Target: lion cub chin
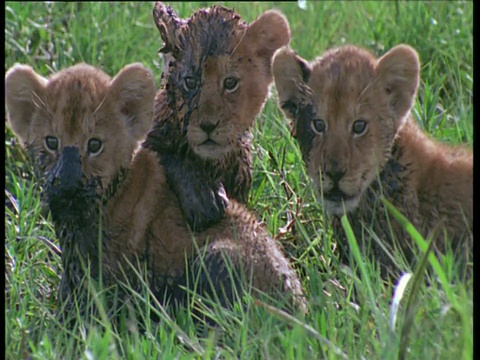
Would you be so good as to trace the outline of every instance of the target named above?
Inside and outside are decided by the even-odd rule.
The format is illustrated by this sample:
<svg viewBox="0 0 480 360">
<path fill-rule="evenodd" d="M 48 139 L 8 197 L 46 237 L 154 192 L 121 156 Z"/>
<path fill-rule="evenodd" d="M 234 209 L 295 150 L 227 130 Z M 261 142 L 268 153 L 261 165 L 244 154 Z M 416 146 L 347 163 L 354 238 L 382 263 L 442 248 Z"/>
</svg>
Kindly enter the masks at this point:
<svg viewBox="0 0 480 360">
<path fill-rule="evenodd" d="M 131 294 L 131 289 L 142 293 L 144 276 L 150 289 L 160 302 L 171 298 L 183 306 L 188 298 L 182 287 L 187 286 L 199 296 L 218 298 L 225 306 L 237 300 L 238 291 L 251 285 L 257 293 L 267 292 L 304 311 L 306 306 L 300 281 L 291 265 L 265 227 L 242 205 L 232 201 L 222 221 L 193 237 L 180 209 L 176 196 L 168 186 L 165 170 L 157 154 L 149 149 L 138 149 L 138 144 L 152 123 L 156 88 L 153 74 L 141 64 L 128 65 L 112 79 L 102 71 L 86 64 L 79 64 L 55 74 L 49 79 L 41 77 L 29 66 L 16 65 L 7 72 L 5 82 L 8 120 L 12 129 L 30 151 L 42 186 L 44 199 L 52 217 L 62 250 L 63 272 L 59 290 L 60 314 L 61 319 L 78 310 L 84 316 L 89 315 L 88 279 L 102 280 L 109 311 L 114 314 Z M 122 284 L 130 284 L 126 290 Z"/>
<path fill-rule="evenodd" d="M 468 256 L 473 240 L 473 152 L 468 148 L 447 146 L 430 139 L 419 127 L 410 114 L 419 84 L 420 63 L 416 50 L 406 45 L 399 45 L 378 59 L 366 50 L 353 46 L 346 46 L 330 50 L 310 64 L 288 48 L 281 48 L 274 56 L 273 70 L 281 108 L 292 121 L 292 134 L 298 140 L 308 172 L 327 212 L 336 218 L 348 212 L 358 240 L 363 238 L 364 225 L 391 245 L 396 238 L 407 255 L 411 259 L 413 245 L 401 226 L 395 222 L 390 223 L 378 199 L 382 195 L 392 203 L 426 236 L 436 231 L 436 247 L 443 252 L 448 245 L 457 248 L 462 244 L 463 254 Z M 389 263 L 384 251 L 379 248 L 375 250 L 377 257 Z M 343 232 L 337 221 L 337 237 L 343 237 Z"/>
</svg>

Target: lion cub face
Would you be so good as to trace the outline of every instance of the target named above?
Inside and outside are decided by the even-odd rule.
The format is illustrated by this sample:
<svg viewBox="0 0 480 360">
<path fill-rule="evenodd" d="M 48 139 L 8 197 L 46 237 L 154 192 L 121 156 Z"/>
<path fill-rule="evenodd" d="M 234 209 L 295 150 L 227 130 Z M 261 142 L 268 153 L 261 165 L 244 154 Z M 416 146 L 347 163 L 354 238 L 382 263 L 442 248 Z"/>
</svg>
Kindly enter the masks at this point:
<svg viewBox="0 0 480 360">
<path fill-rule="evenodd" d="M 188 145 L 200 157 L 210 159 L 221 159 L 236 146 L 237 141 L 252 125 L 267 97 L 269 85 L 272 81 L 271 68 L 271 61 L 274 51 L 280 47 L 289 43 L 290 33 L 287 21 L 284 16 L 275 11 L 268 11 L 248 26 L 233 10 L 219 6 L 215 6 L 197 11 L 187 20 L 179 19 L 171 7 L 158 3 L 154 7 L 154 19 L 164 41 L 164 45 L 160 52 L 164 54 L 165 67 L 163 77 L 163 82 L 168 92 L 169 104 L 175 107 Z"/>
<path fill-rule="evenodd" d="M 125 67 L 113 80 L 106 74 L 100 70 L 85 64 L 76 65 L 60 72 L 47 79 L 35 73 L 31 67 L 17 64 L 8 71 L 5 79 L 6 101 L 10 126 L 23 145 L 30 150 L 47 190 L 59 196 L 72 196 L 80 190 L 94 187 L 97 193 L 106 188 L 113 176 L 123 167 L 127 167 L 131 159 L 138 140 L 142 138 L 152 123 L 155 86 L 153 74 L 141 64 L 133 64 Z"/>
<path fill-rule="evenodd" d="M 299 142 L 308 171 L 320 196 L 319 201 L 323 203 L 328 212 L 338 215 L 356 209 L 362 195 L 375 179 L 389 158 L 395 136 L 405 122 L 414 101 L 419 81 L 419 62 L 417 53 L 409 46 L 401 45 L 396 47 L 379 59 L 362 49 L 352 46 L 330 50 L 311 64 L 302 59 L 291 49 L 285 48 L 278 51 L 274 58 L 273 66 L 276 86 L 279 94 L 281 108 L 293 123 L 293 134 Z"/>
</svg>

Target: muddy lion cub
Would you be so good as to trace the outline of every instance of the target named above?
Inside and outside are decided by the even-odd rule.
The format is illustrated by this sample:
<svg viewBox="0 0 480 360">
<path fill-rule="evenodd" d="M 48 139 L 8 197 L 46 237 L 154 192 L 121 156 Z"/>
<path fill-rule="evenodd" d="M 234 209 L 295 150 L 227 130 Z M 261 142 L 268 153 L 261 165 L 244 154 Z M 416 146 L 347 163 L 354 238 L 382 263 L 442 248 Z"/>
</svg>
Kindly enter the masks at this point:
<svg viewBox="0 0 480 360">
<path fill-rule="evenodd" d="M 274 51 L 290 42 L 290 30 L 286 18 L 278 11 L 267 11 L 248 25 L 235 11 L 221 6 L 214 6 L 196 11 L 189 19 L 181 19 L 170 6 L 158 2 L 154 5 L 153 16 L 163 42 L 160 52 L 164 61 L 161 90 L 156 94 L 154 124 L 142 145 L 142 153 L 157 154 L 165 168 L 165 175 L 189 227 L 195 232 L 196 244 L 200 246 L 209 242 L 200 252 L 205 254 L 204 263 L 196 259 L 191 271 L 202 274 L 198 286 L 201 293 L 211 293 L 223 287 L 231 287 L 232 276 L 228 274 L 225 258 L 239 272 L 252 277 L 254 287 L 260 290 L 294 295 L 293 304 L 305 311 L 305 305 L 300 284 L 296 274 L 268 232 L 245 207 L 252 181 L 251 129 L 266 100 L 269 87 L 273 80 L 271 63 Z M 180 251 L 170 252 L 178 257 L 170 262 L 170 268 L 179 267 L 178 272 L 182 269 L 184 249 L 193 246 L 188 242 L 179 246 Z M 153 234 L 161 233 L 164 227 L 157 220 Z M 232 302 L 232 293 L 228 294 L 221 301 Z M 242 283 L 237 276 L 233 276 L 234 282 Z M 212 289 L 208 277 L 213 279 Z"/>
<path fill-rule="evenodd" d="M 419 84 L 420 63 L 416 51 L 409 46 L 399 45 L 378 59 L 365 50 L 354 46 L 346 46 L 330 50 L 310 64 L 287 47 L 275 53 L 273 68 L 280 106 L 293 125 L 292 134 L 298 140 L 308 172 L 319 195 L 319 200 L 330 215 L 334 217 L 334 227 L 345 257 L 348 252 L 339 218 L 346 211 L 358 241 L 369 238 L 369 229 L 381 238 L 388 251 L 394 252 L 399 245 L 409 260 L 413 261 L 411 238 L 393 218 L 389 219 L 381 202 L 377 200 L 381 194 L 406 216 L 425 237 L 435 231 L 435 248 L 442 253 L 449 245 L 465 260 L 470 256 L 473 242 L 473 151 L 463 146 L 449 146 L 436 142 L 424 133 L 410 114 Z M 398 271 L 394 262 L 375 241 L 364 241 L 363 246 L 372 246 L 376 258 L 380 260 L 384 271 Z"/>
<path fill-rule="evenodd" d="M 147 137 L 144 146 L 158 153 L 166 169 L 168 182 L 177 195 L 186 218 L 193 230 L 199 231 L 222 219 L 229 198 L 246 204 L 252 183 L 252 138 L 251 129 L 267 98 L 269 87 L 273 81 L 271 65 L 273 55 L 276 50 L 290 42 L 290 29 L 286 18 L 279 11 L 268 10 L 256 20 L 248 24 L 233 10 L 220 6 L 197 10 L 190 18 L 181 19 L 170 6 L 157 2 L 153 12 L 155 22 L 163 41 L 163 46 L 160 51 L 164 60 L 164 71 L 162 77 L 162 88 L 155 99 L 155 123 L 153 131 Z"/>
<path fill-rule="evenodd" d="M 123 196 L 121 208 L 117 206 L 119 190 L 129 187 L 132 194 L 139 192 L 126 179 L 135 149 L 153 122 L 153 101 L 156 89 L 153 74 L 141 64 L 134 64 L 124 67 L 113 80 L 105 72 L 85 64 L 79 64 L 54 74 L 48 79 L 36 74 L 30 66 L 17 64 L 7 72 L 5 82 L 7 112 L 10 126 L 32 158 L 37 179 L 42 187 L 42 200 L 50 211 L 62 252 L 63 273 L 59 290 L 59 300 L 66 313 L 76 308 L 74 300 L 78 298 L 82 314 L 87 301 L 86 271 L 97 280 L 102 270 L 104 283 L 107 287 L 116 283 L 121 264 L 144 251 L 128 233 L 133 222 L 137 228 L 144 226 L 147 221 L 134 207 L 127 196 Z M 114 237 L 106 226 L 119 217 L 116 211 L 123 211 L 132 216 L 132 223 L 113 224 L 119 233 L 125 231 L 125 236 Z M 149 193 L 152 205 L 157 191 L 149 181 L 156 180 L 145 178 L 145 186 L 140 190 Z M 142 173 L 149 175 L 146 169 Z"/>
</svg>

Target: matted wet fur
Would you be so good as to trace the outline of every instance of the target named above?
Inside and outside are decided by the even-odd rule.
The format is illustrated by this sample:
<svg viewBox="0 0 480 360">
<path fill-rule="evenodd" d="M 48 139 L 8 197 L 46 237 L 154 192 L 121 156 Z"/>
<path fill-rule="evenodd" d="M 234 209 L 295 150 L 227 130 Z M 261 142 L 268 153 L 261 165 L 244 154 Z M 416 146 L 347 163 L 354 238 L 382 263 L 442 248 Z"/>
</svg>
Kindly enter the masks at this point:
<svg viewBox="0 0 480 360">
<path fill-rule="evenodd" d="M 127 282 L 134 290 L 141 291 L 143 285 L 136 273 L 145 274 L 150 288 L 161 303 L 173 296 L 181 306 L 188 299 L 180 286 L 198 287 L 198 295 L 213 296 L 217 291 L 222 304 L 231 304 L 236 298 L 231 284 L 248 285 L 242 279 L 250 279 L 256 289 L 273 294 L 301 310 L 306 308 L 299 279 L 290 264 L 264 226 L 242 205 L 232 200 L 223 220 L 194 237 L 183 216 L 176 196 L 167 184 L 165 170 L 155 152 L 136 147 L 152 123 L 155 91 L 155 83 L 152 72 L 139 63 L 127 66 L 112 79 L 102 71 L 91 66 L 80 64 L 62 71 L 47 79 L 36 74 L 30 66 L 16 65 L 7 72 L 5 83 L 9 124 L 23 145 L 30 149 L 46 203 L 50 210 L 62 251 L 63 272 L 59 292 L 59 300 L 63 309 L 59 314 L 63 318 L 78 310 L 86 317 L 89 286 L 85 276 L 88 271 L 93 279 L 101 280 L 108 302 L 108 310 L 112 313 L 117 312 L 116 301 L 122 305 L 129 295 L 120 284 Z M 233 263 L 233 268 L 244 271 L 246 278 L 231 276 L 226 271 L 224 256 Z M 187 282 L 195 276 L 199 278 L 197 283 Z M 187 274 L 187 259 L 192 260 Z M 222 295 L 222 287 L 228 292 Z"/>
<path fill-rule="evenodd" d="M 192 229 L 199 231 L 222 218 L 229 199 L 233 199 L 246 204 L 252 180 L 251 129 L 267 98 L 269 86 L 272 82 L 271 63 L 273 54 L 279 47 L 289 44 L 290 32 L 287 20 L 281 13 L 273 10 L 267 11 L 251 24 L 245 23 L 237 13 L 230 9 L 220 6 L 214 6 L 196 11 L 189 19 L 180 19 L 171 7 L 157 2 L 153 10 L 154 19 L 164 44 L 160 51 L 164 60 L 164 71 L 162 75 L 162 89 L 158 92 L 155 102 L 155 123 L 152 133 L 148 135 L 143 146 L 157 152 L 166 168 L 169 183 L 177 195 L 183 211 Z"/>
<path fill-rule="evenodd" d="M 318 199 L 333 218 L 336 237 L 341 241 L 343 256 L 348 257 L 347 243 L 339 219 L 345 210 L 359 241 L 370 238 L 370 230 L 381 238 L 390 252 L 395 252 L 398 245 L 412 263 L 413 242 L 398 222 L 387 217 L 386 210 L 378 199 L 381 194 L 406 216 L 425 237 L 436 231 L 435 248 L 442 253 L 450 246 L 465 260 L 470 259 L 473 242 L 473 151 L 463 146 L 448 146 L 432 140 L 419 127 L 410 114 L 419 84 L 420 65 L 416 50 L 406 45 L 399 45 L 378 59 L 366 50 L 353 46 L 346 46 L 330 50 L 310 64 L 288 48 L 283 48 L 275 54 L 273 67 L 280 106 L 288 118 L 292 119 L 292 133 L 298 140 L 308 172 L 319 195 Z M 395 263 L 375 241 L 366 240 L 363 246 L 372 246 L 376 258 L 380 260 L 384 271 L 398 273 Z"/>
</svg>

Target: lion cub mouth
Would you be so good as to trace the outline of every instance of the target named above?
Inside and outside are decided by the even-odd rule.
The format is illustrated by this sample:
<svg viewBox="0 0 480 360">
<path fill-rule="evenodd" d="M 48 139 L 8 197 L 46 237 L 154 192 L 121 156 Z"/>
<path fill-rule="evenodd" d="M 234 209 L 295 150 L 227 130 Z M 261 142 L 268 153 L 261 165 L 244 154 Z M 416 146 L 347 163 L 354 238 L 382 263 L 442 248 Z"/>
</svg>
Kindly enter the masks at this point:
<svg viewBox="0 0 480 360">
<path fill-rule="evenodd" d="M 229 151 L 229 146 L 224 145 L 219 143 L 209 138 L 205 140 L 197 145 L 193 146 L 194 151 L 201 157 L 205 159 L 221 160 Z"/>
<path fill-rule="evenodd" d="M 340 202 L 344 200 L 346 200 L 350 197 L 337 187 L 334 187 L 333 189 L 324 194 L 324 198 L 330 201 L 335 202 Z"/>
<path fill-rule="evenodd" d="M 200 146 L 220 146 L 220 144 L 219 144 L 213 140 L 209 138 L 208 139 L 204 141 L 204 142 L 199 145 Z"/>
<path fill-rule="evenodd" d="M 346 212 L 353 211 L 357 206 L 359 202 L 360 198 L 360 194 L 348 195 L 341 190 L 337 187 L 335 187 L 328 192 L 324 192 L 323 197 L 319 197 L 319 202 L 323 204 L 327 212 L 334 215 L 342 215 Z"/>
</svg>

